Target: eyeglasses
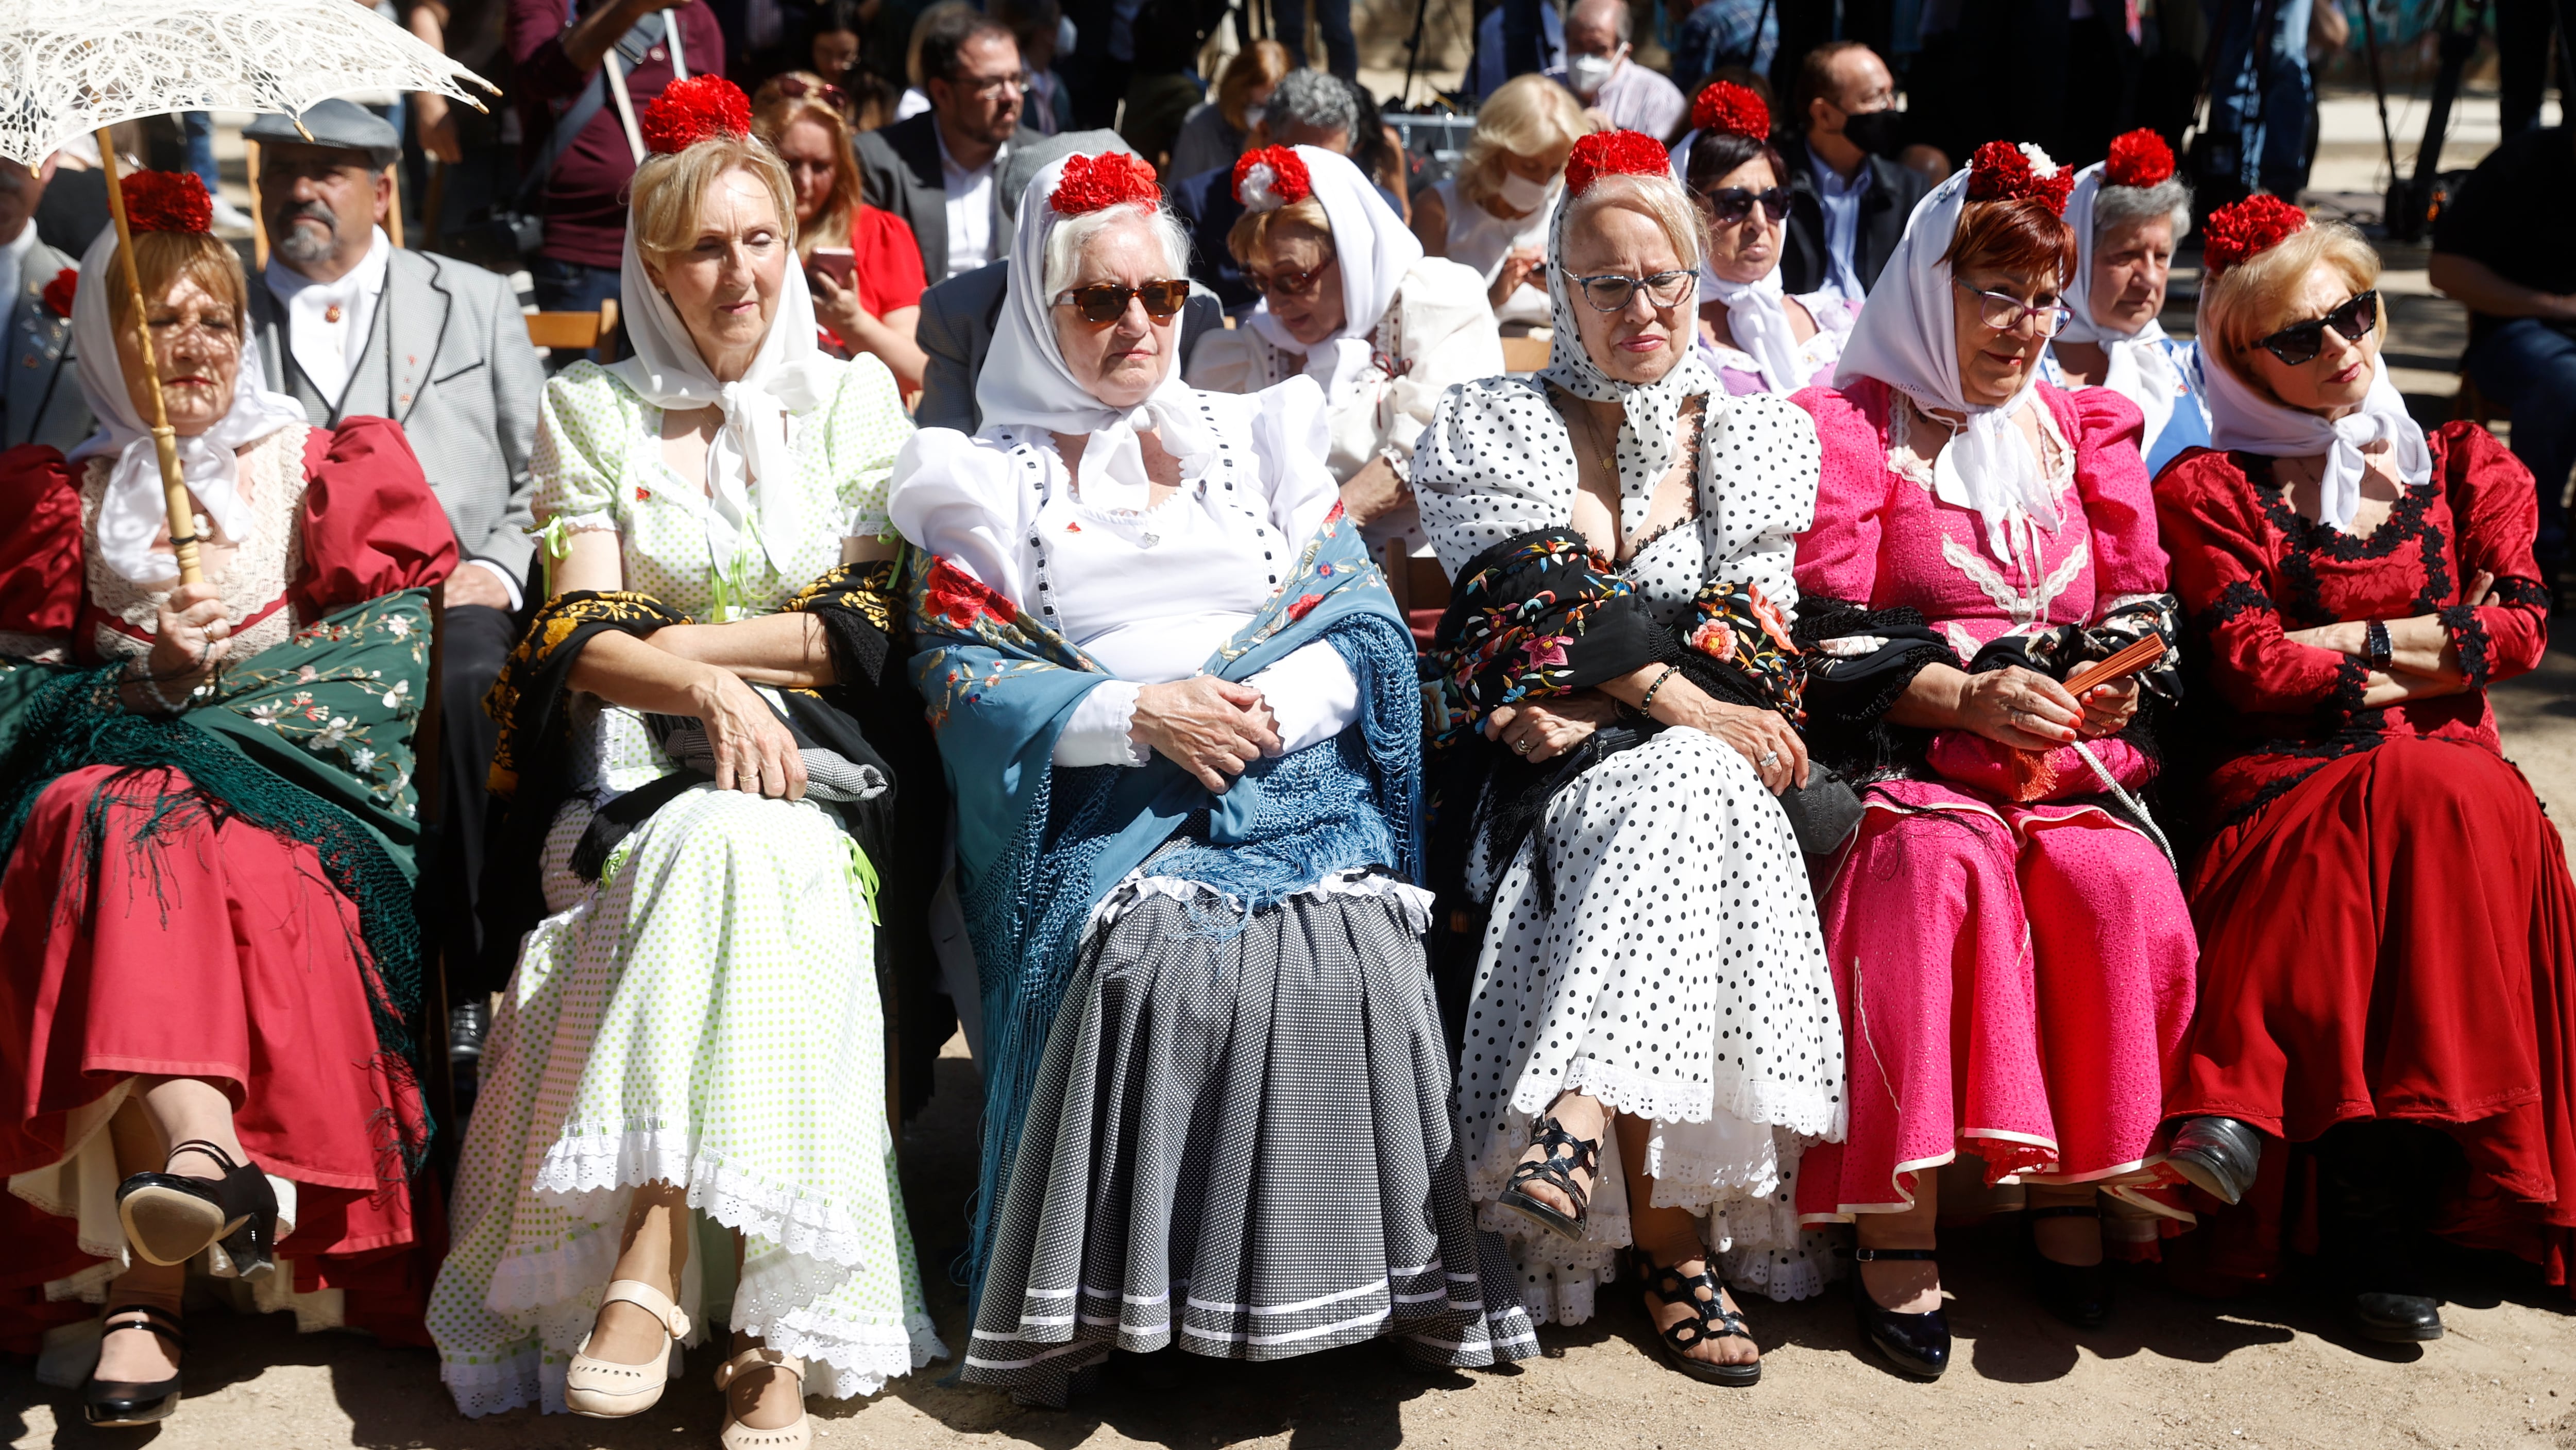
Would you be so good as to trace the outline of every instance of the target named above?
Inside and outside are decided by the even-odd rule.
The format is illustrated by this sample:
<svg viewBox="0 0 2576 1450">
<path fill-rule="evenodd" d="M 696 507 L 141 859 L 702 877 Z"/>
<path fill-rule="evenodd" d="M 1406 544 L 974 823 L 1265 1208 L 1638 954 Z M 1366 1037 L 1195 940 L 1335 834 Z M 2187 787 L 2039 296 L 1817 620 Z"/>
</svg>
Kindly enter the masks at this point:
<svg viewBox="0 0 2576 1450">
<path fill-rule="evenodd" d="M 845 106 L 845 94 L 839 86 L 829 83 L 815 84 L 793 75 L 779 77 L 776 82 L 779 94 L 791 98 L 803 98 L 810 95 L 837 109 Z"/>
<path fill-rule="evenodd" d="M 1265 296 L 1303 297 L 1314 292 L 1323 274 L 1323 266 L 1305 271 L 1281 273 L 1269 276 L 1247 271 L 1248 276 L 1256 290 Z"/>
<path fill-rule="evenodd" d="M 1988 328 L 1997 332 L 2007 332 L 2017 329 L 2025 317 L 2036 319 L 2038 337 L 2053 338 L 2071 322 L 2071 309 L 2056 302 L 2030 304 L 2009 294 L 1976 289 L 1963 282 L 1953 282 L 1959 289 L 1979 301 L 1979 320 Z"/>
<path fill-rule="evenodd" d="M 1760 206 L 1770 221 L 1778 222 L 1785 218 L 1791 207 L 1790 192 L 1777 186 L 1758 192 L 1732 187 L 1702 193 L 1710 206 L 1712 222 L 1719 227 L 1729 227 L 1741 223 L 1756 205 Z"/>
<path fill-rule="evenodd" d="M 1141 299 L 1146 312 L 1155 321 L 1166 321 L 1182 310 L 1189 297 L 1189 282 L 1185 279 L 1149 280 L 1133 287 L 1115 283 L 1100 283 L 1064 291 L 1053 298 L 1053 306 L 1074 305 L 1084 320 L 1095 325 L 1113 324 L 1126 313 L 1130 300 Z"/>
<path fill-rule="evenodd" d="M 1029 87 L 1030 77 L 1025 71 L 996 77 L 958 76 L 948 82 L 976 100 L 989 100 L 1002 95 L 1005 91 L 1025 93 Z"/>
<path fill-rule="evenodd" d="M 2314 360 L 2323 349 L 2323 332 L 2330 326 L 2345 343 L 2357 342 L 2375 327 L 2378 315 L 2379 293 L 2374 289 L 2362 292 L 2323 317 L 2287 326 L 2255 343 L 2287 365 L 2298 366 Z"/>
<path fill-rule="evenodd" d="M 1567 280 L 1579 286 L 1586 299 L 1597 312 L 1614 313 L 1626 309 L 1641 287 L 1652 306 L 1660 309 L 1676 306 L 1691 293 L 1697 279 L 1696 271 L 1689 269 L 1677 269 L 1639 278 L 1616 274 L 1585 276 L 1568 274 Z"/>
</svg>

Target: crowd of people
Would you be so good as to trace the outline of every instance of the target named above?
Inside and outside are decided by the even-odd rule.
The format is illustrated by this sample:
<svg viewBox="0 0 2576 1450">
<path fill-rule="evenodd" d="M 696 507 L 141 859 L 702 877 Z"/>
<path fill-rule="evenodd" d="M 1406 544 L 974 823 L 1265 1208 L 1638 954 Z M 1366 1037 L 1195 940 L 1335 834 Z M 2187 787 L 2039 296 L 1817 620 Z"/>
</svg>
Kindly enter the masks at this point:
<svg viewBox="0 0 2576 1450">
<path fill-rule="evenodd" d="M 118 231 L 55 251 L 30 221 L 54 167 L 9 169 L 0 202 L 0 294 L 15 297 L 0 488 L 0 1216 L 0 1345 L 26 1352 L 95 1324 L 81 1403 L 94 1426 L 152 1425 L 178 1404 L 188 1315 L 205 1297 L 434 1348 L 459 1411 L 645 1416 L 714 1328 L 731 1450 L 809 1445 L 808 1395 L 856 1398 L 951 1355 L 930 1318 L 896 1146 L 956 1033 L 981 1077 L 980 1179 L 965 1223 L 963 1381 L 1062 1406 L 1123 1353 L 1273 1360 L 1375 1339 L 1431 1370 L 1501 1366 L 1633 1293 L 1671 1370 L 1719 1386 L 1761 1377 L 1751 1299 L 1846 1292 L 1869 1352 L 1924 1380 L 1948 1366 L 1942 1228 L 2018 1211 L 2037 1297 L 2076 1329 L 2116 1313 L 2114 1259 L 2204 1293 L 2295 1281 L 2369 1341 L 2443 1334 L 2431 1238 L 2516 1257 L 2565 1287 L 2576 1236 L 2576 884 L 2532 788 L 2504 757 L 2486 689 L 2540 663 L 2554 604 L 2571 436 L 2537 389 L 2569 368 L 2564 270 L 2484 168 L 2446 222 L 2435 278 L 2482 308 L 2470 373 L 2513 399 L 2513 450 L 2470 421 L 2422 428 L 2389 382 L 2378 256 L 2360 233 L 2265 192 L 2201 213 L 2165 139 L 2136 129 L 2080 169 L 2006 138 L 1950 161 L 1898 143 L 1887 64 L 1852 41 L 1806 52 L 1786 116 L 1747 75 L 1683 93 L 1634 63 L 1625 6 L 1582 0 L 1563 17 L 1564 65 L 1499 79 L 1454 174 L 1426 187 L 1355 86 L 1275 41 L 1248 46 L 1159 148 L 1030 116 L 1095 103 L 1036 72 L 1055 10 L 938 6 L 901 35 L 914 91 L 871 116 L 847 72 L 890 39 L 869 6 L 818 6 L 810 53 L 695 4 L 512 5 L 530 278 L 546 308 L 614 312 L 611 344 L 540 360 L 501 275 L 391 242 L 401 131 L 347 100 L 253 123 L 265 265 L 247 272 L 193 173 L 127 175 Z M 2161 328 L 2176 252 L 2197 234 L 2204 269 L 2189 342 Z M 2503 179 L 2576 164 L 2559 128 L 2488 162 Z M 751 92 L 723 77 L 728 46 L 778 62 Z M 165 409 L 192 514 L 164 510 Z"/>
</svg>

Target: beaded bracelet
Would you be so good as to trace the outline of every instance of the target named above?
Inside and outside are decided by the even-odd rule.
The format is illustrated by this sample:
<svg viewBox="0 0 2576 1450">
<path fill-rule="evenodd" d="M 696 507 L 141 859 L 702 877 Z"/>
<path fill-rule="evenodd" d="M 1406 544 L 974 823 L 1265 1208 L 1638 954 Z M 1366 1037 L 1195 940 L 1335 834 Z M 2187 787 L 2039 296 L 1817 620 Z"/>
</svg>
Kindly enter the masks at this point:
<svg viewBox="0 0 2576 1450">
<path fill-rule="evenodd" d="M 174 702 L 162 691 L 159 678 L 152 673 L 144 660 L 138 656 L 129 668 L 129 678 L 140 686 L 142 691 L 164 714 L 175 715 L 182 713 L 199 697 L 210 690 L 210 686 L 202 684 L 189 690 L 181 701 Z"/>
<path fill-rule="evenodd" d="M 1678 666 L 1668 665 L 1665 669 L 1647 689 L 1637 708 L 1640 714 L 1651 716 L 1651 706 L 1657 693 L 1665 682 L 1678 671 Z"/>
</svg>

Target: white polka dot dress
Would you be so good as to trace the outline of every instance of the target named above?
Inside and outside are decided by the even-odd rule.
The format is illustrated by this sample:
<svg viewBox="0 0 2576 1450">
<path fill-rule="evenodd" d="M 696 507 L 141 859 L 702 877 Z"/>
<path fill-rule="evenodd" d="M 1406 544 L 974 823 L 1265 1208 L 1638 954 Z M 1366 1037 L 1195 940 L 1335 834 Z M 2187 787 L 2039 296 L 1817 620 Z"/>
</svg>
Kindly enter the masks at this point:
<svg viewBox="0 0 2576 1450">
<path fill-rule="evenodd" d="M 1471 992 L 1457 1086 L 1471 1189 L 1484 1225 L 1512 1235 L 1532 1316 L 1580 1323 L 1630 1235 L 1616 1141 L 1606 1143 L 1582 1244 L 1543 1234 L 1494 1202 L 1529 1143 L 1530 1122 L 1562 1091 L 1580 1091 L 1650 1121 L 1654 1203 L 1698 1212 L 1732 1282 L 1785 1300 L 1822 1288 L 1821 1266 L 1801 1244 L 1789 1191 L 1800 1141 L 1841 1136 L 1844 1045 L 1803 857 L 1777 802 L 1739 751 L 1702 732 L 1678 727 L 1594 765 L 1551 801 L 1543 822 L 1510 862 L 1470 859 L 1468 889 L 1492 907 Z M 1659 623 L 1675 622 L 1708 578 L 1747 580 L 1792 611 L 1794 537 L 1812 518 L 1820 455 L 1811 424 L 1785 399 L 1709 397 L 1695 516 L 1650 538 L 1623 569 Z M 1452 389 L 1417 449 L 1416 491 L 1433 544 L 1452 573 L 1492 545 L 1535 530 L 1569 527 L 1577 471 L 1568 433 L 1538 379 L 1496 379 Z M 1660 468 L 1622 431 L 1623 529 L 1634 539 Z M 1544 850 L 1554 880 L 1554 911 L 1542 909 L 1534 882 L 1535 853 Z"/>
<path fill-rule="evenodd" d="M 574 877 L 567 864 L 596 803 L 671 771 L 635 712 L 582 698 L 574 706 L 576 795 L 550 830 L 544 862 L 548 917 L 529 934 L 486 1043 L 484 1083 L 459 1162 L 452 1245 L 427 1312 L 451 1393 L 469 1416 L 535 1403 L 561 1411 L 564 1372 L 608 1281 L 633 1188 L 652 1180 L 684 1185 L 701 1230 L 681 1290 L 698 1342 L 725 1329 L 704 1314 L 733 1277 L 723 1227 L 744 1233 L 743 1269 L 730 1290 L 730 1325 L 810 1362 L 809 1391 L 841 1398 L 869 1393 L 943 1352 L 924 1309 L 884 1105 L 883 1017 L 875 980 L 870 865 L 824 807 L 698 787 L 664 806 L 612 853 L 596 885 Z M 908 428 L 881 364 L 854 361 L 835 396 L 799 422 L 801 514 L 817 526 L 789 555 L 796 571 L 773 571 L 755 534 L 720 561 L 688 506 L 662 500 L 681 486 L 658 459 L 659 416 L 603 370 L 576 366 L 551 384 L 536 456 L 541 516 L 620 531 L 630 584 L 699 619 L 768 613 L 839 558 L 841 533 L 882 528 L 885 481 Z"/>
</svg>

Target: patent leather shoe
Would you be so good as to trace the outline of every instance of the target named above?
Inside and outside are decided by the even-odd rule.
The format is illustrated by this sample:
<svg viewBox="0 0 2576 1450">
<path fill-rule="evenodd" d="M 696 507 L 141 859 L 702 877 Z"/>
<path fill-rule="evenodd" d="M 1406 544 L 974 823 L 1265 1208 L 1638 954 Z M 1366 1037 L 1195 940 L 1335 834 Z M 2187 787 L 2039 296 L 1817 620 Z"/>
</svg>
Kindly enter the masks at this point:
<svg viewBox="0 0 2576 1450">
<path fill-rule="evenodd" d="M 2203 1116 L 2185 1120 L 2176 1131 L 2167 1152 L 2167 1161 L 2195 1186 L 2228 1204 L 2237 1204 L 2255 1181 L 2262 1153 L 2262 1137 L 2255 1129 L 2236 1119 L 2220 1116 Z"/>
<path fill-rule="evenodd" d="M 163 1380 L 148 1382 L 113 1381 L 91 1378 L 83 1389 L 83 1413 L 86 1424 L 103 1428 L 142 1426 L 164 1420 L 173 1413 L 181 1397 L 181 1375 L 175 1374 Z M 184 1349 L 185 1341 L 178 1314 L 152 1305 L 133 1303 L 109 1310 L 102 1319 L 105 1334 L 137 1329 L 162 1337 L 176 1349 Z"/>
<path fill-rule="evenodd" d="M 2441 1339 L 2445 1332 L 2437 1300 L 2429 1297 L 2382 1291 L 2362 1291 L 2342 1295 L 2337 1306 L 2340 1319 L 2356 1335 L 2376 1342 L 2398 1344 L 2424 1342 Z"/>
<path fill-rule="evenodd" d="M 1933 1250 L 1880 1249 L 1860 1248 L 1853 1251 L 1855 1266 L 1852 1275 L 1853 1296 L 1860 1333 L 1900 1372 L 1926 1381 L 1940 1378 L 1950 1359 L 1951 1335 L 1944 1308 L 1918 1313 L 1897 1312 L 1879 1305 L 1869 1294 L 1858 1265 L 1876 1261 L 1928 1261 L 1938 1257 Z"/>
</svg>

